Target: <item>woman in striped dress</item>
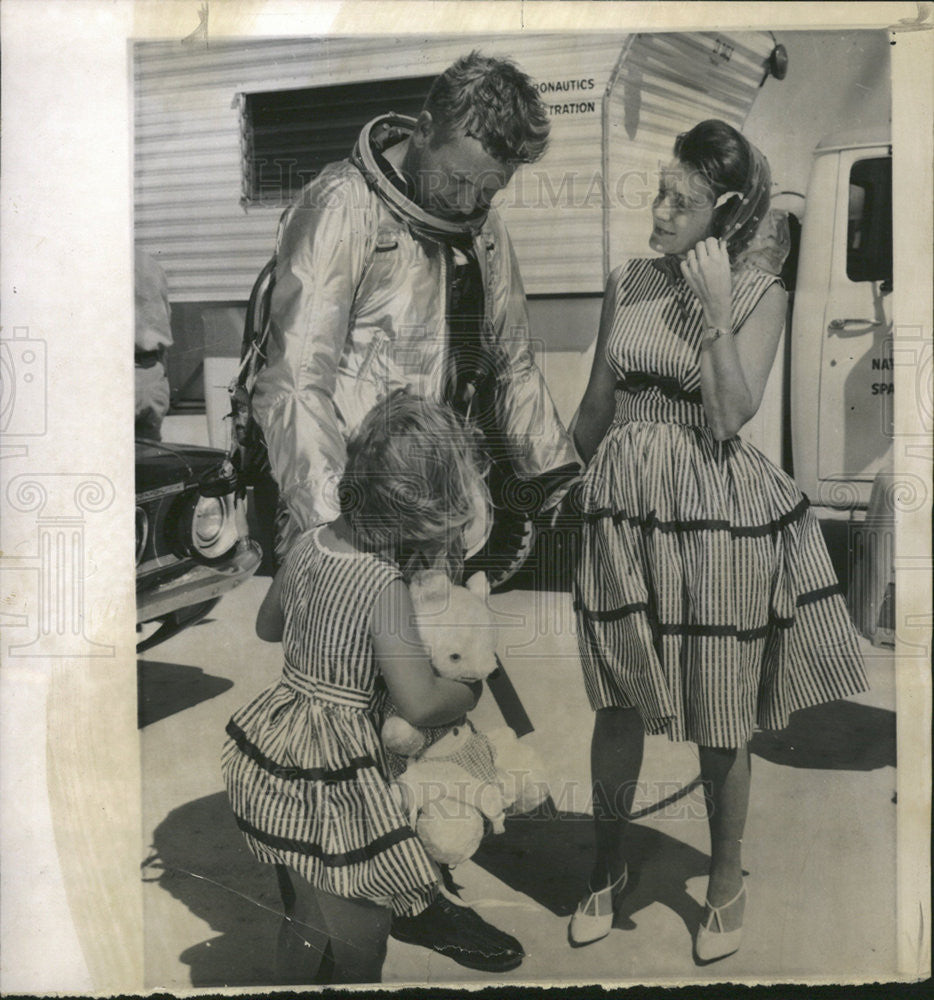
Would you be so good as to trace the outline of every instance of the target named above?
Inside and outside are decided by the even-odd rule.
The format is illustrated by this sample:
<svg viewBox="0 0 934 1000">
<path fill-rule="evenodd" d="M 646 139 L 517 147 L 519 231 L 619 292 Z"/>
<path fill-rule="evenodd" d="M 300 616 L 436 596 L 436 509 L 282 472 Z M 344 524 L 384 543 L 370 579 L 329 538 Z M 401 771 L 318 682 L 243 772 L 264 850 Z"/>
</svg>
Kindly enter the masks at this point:
<svg viewBox="0 0 934 1000">
<path fill-rule="evenodd" d="M 379 982 L 392 913 L 408 915 L 434 905 L 438 874 L 391 792 L 377 722 L 387 691 L 401 715 L 416 726 L 441 725 L 474 708 L 480 687 L 437 677 L 412 625 L 412 604 L 403 571 L 411 564 L 444 565 L 457 558 L 463 531 L 475 518 L 477 497 L 486 497 L 472 438 L 448 410 L 399 391 L 374 408 L 350 443 L 341 496 L 344 513 L 336 522 L 310 530 L 296 543 L 264 600 L 256 625 L 262 639 L 283 642 L 284 664 L 281 679 L 236 713 L 229 723 L 221 762 L 234 815 L 255 857 L 276 865 L 293 905 L 278 940 L 277 961 L 281 981 L 311 983 L 327 947 L 335 964 L 331 982 Z"/>
<path fill-rule="evenodd" d="M 784 322 L 787 298 L 777 278 L 738 260 L 769 206 L 770 176 L 765 158 L 739 132 L 713 119 L 678 137 L 672 162 L 662 171 L 650 245 L 662 258 L 632 260 L 609 277 L 591 377 L 576 421 L 575 442 L 589 464 L 583 485 L 584 531 L 575 598 L 585 685 L 595 716 L 591 756 L 596 843 L 596 867 L 569 929 L 571 944 L 586 944 L 610 933 L 614 905 L 626 885 L 625 835 L 647 731 L 697 743 L 710 825 L 711 855 L 706 907 L 695 941 L 695 959 L 706 963 L 739 947 L 745 898 L 740 851 L 750 788 L 749 741 L 754 727 L 783 728 L 794 709 L 862 692 L 867 685 L 857 643 L 816 518 L 792 480 L 736 434 L 759 407 Z"/>
</svg>

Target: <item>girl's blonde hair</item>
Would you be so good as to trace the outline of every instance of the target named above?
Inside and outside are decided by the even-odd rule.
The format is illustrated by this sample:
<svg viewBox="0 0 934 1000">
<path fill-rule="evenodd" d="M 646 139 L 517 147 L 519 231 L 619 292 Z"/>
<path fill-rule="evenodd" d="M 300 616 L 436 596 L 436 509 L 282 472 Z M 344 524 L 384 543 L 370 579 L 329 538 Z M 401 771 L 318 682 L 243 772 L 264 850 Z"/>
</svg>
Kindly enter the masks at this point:
<svg viewBox="0 0 934 1000">
<path fill-rule="evenodd" d="M 346 464 L 340 487 L 341 509 L 353 529 L 356 542 L 361 548 L 389 553 L 407 575 L 419 568 L 443 568 L 456 579 L 463 564 L 463 528 L 475 517 L 479 503 L 489 512 L 490 502 L 476 433 L 466 427 L 450 409 L 399 389 L 372 408 L 348 443 Z"/>
</svg>

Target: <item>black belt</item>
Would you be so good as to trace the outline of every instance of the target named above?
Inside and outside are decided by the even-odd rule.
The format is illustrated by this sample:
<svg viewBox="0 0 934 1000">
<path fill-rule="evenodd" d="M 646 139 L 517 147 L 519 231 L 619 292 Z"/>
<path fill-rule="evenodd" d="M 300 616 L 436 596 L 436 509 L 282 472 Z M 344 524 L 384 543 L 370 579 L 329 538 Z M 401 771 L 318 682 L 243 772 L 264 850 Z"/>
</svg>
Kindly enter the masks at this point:
<svg viewBox="0 0 934 1000">
<path fill-rule="evenodd" d="M 683 389 L 675 378 L 660 376 L 639 372 L 625 373 L 624 379 L 617 382 L 617 388 L 629 392 L 637 392 L 652 388 L 656 388 L 670 399 L 702 405 L 703 401 L 700 391 L 687 391 Z"/>
</svg>

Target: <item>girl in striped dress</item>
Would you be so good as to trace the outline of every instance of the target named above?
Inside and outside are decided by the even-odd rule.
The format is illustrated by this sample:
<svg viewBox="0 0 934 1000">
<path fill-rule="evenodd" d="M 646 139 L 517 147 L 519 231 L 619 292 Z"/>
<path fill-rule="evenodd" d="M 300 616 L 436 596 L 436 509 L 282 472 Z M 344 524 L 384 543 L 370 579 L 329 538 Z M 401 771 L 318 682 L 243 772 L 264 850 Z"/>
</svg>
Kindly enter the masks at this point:
<svg viewBox="0 0 934 1000">
<path fill-rule="evenodd" d="M 793 710 L 864 691 L 867 683 L 856 640 L 816 518 L 792 480 L 736 434 L 758 408 L 782 330 L 787 298 L 777 278 L 737 259 L 769 207 L 770 175 L 764 156 L 731 126 L 711 119 L 677 138 L 672 162 L 662 171 L 650 245 L 662 258 L 632 260 L 609 277 L 591 377 L 576 421 L 575 440 L 588 466 L 583 487 L 584 534 L 575 595 L 585 685 L 595 716 L 591 755 L 597 863 L 569 930 L 572 945 L 586 944 L 610 933 L 615 903 L 626 886 L 625 835 L 647 731 L 697 743 L 712 840 L 706 908 L 694 944 L 699 963 L 723 957 L 739 947 L 745 898 L 740 851 L 750 787 L 749 741 L 754 727 L 783 728 Z"/>
<path fill-rule="evenodd" d="M 472 438 L 449 410 L 399 391 L 373 409 L 349 445 L 341 499 L 344 513 L 336 522 L 310 530 L 294 545 L 262 604 L 256 625 L 260 638 L 283 643 L 284 663 L 281 679 L 236 713 L 229 723 L 221 762 L 232 809 L 251 850 L 259 860 L 276 864 L 292 906 L 279 937 L 277 962 L 282 982 L 311 982 L 327 947 L 335 964 L 331 982 L 379 982 L 392 913 L 411 915 L 428 907 L 435 897 L 438 873 L 390 791 L 386 759 L 378 736 L 378 717 L 387 692 L 402 716 L 417 726 L 439 725 L 456 719 L 475 706 L 480 687 L 437 677 L 412 625 L 412 603 L 405 581 L 408 567 L 449 566 L 457 560 L 464 531 L 476 517 L 476 497 L 487 498 Z"/>
</svg>

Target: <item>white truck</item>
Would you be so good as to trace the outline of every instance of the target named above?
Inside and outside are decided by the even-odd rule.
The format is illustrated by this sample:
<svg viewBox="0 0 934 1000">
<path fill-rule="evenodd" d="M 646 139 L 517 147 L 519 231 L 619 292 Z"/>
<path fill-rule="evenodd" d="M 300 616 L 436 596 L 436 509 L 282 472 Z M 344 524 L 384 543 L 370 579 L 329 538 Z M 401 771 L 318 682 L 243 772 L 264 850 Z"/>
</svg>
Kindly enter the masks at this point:
<svg viewBox="0 0 934 1000">
<path fill-rule="evenodd" d="M 791 308 L 789 377 L 786 396 L 790 411 L 792 471 L 798 485 L 809 496 L 824 525 L 856 626 L 876 644 L 893 642 L 894 598 L 893 342 L 892 153 L 888 127 L 834 134 L 817 145 L 807 193 Z"/>
</svg>

